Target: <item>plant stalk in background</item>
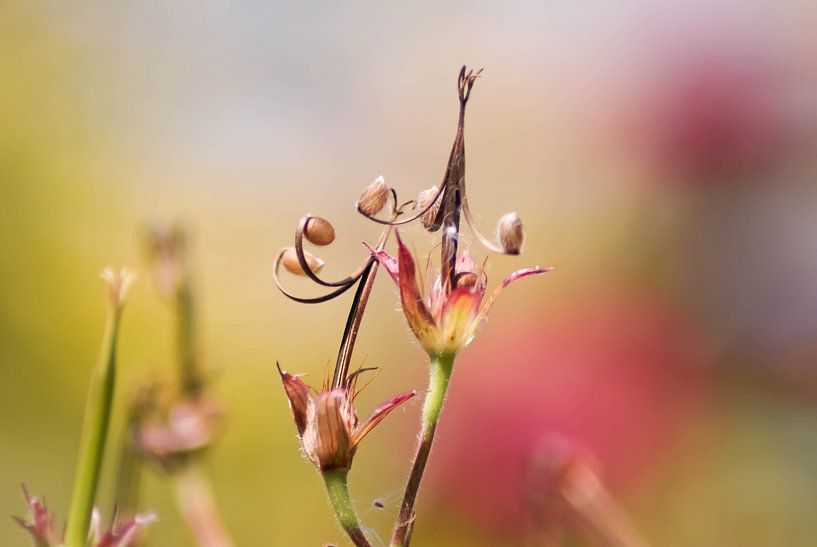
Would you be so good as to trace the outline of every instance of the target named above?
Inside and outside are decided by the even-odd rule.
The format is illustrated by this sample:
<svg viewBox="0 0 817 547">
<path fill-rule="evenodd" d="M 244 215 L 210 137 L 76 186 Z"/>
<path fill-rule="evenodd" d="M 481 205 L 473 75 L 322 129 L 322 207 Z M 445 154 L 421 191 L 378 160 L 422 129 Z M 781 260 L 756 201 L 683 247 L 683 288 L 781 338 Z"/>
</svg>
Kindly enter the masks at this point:
<svg viewBox="0 0 817 547">
<path fill-rule="evenodd" d="M 107 268 L 101 275 L 108 284 L 108 315 L 98 362 L 94 370 L 85 410 L 84 421 L 80 442 L 74 486 L 65 535 L 65 543 L 67 547 L 84 547 L 88 540 L 94 503 L 99 481 L 109 427 L 115 386 L 117 341 L 125 296 L 134 278 L 133 274 L 124 269 L 118 272 Z"/>
</svg>

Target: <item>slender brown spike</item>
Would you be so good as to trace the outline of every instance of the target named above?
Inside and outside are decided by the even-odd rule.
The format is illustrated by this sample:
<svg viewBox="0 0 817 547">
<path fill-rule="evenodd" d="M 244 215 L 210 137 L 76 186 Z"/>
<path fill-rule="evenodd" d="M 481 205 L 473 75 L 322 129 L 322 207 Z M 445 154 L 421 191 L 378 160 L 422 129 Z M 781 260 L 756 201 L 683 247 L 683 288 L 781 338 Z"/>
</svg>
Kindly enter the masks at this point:
<svg viewBox="0 0 817 547">
<path fill-rule="evenodd" d="M 348 372 L 357 335 L 374 282 L 378 270 L 379 264 L 373 257 L 358 282 L 358 287 L 347 318 L 332 380 L 332 388 L 346 386 Z M 375 249 L 383 249 L 392 230 L 392 226 L 387 226 L 383 229 Z M 393 219 L 401 212 L 396 210 L 393 215 Z"/>
</svg>

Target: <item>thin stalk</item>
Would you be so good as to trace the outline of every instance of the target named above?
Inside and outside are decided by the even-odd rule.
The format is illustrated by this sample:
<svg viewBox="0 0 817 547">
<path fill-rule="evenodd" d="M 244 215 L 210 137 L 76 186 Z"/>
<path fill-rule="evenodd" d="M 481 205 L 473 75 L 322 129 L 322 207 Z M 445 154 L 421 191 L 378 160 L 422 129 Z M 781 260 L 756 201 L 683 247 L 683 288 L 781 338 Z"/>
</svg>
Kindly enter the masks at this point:
<svg viewBox="0 0 817 547">
<path fill-rule="evenodd" d="M 192 459 L 183 464 L 182 468 L 172 473 L 172 477 L 180 509 L 198 545 L 206 547 L 232 547 L 232 541 L 223 523 L 213 494 L 210 480 L 199 462 Z M 205 388 L 204 376 L 199 358 L 195 300 L 191 284 L 189 266 L 185 264 L 183 274 L 176 291 L 177 357 L 180 387 L 182 393 L 191 398 L 199 397 Z"/>
<path fill-rule="evenodd" d="M 222 523 L 209 482 L 199 464 L 195 462 L 191 462 L 171 475 L 177 501 L 186 522 L 196 540 L 196 544 L 201 547 L 231 547 L 233 544 Z"/>
<path fill-rule="evenodd" d="M 86 404 L 83 426 L 80 441 L 74 486 L 65 534 L 65 547 L 84 547 L 87 542 L 91 517 L 98 486 L 110 421 L 116 374 L 116 349 L 122 309 L 120 298 L 118 294 L 111 301 L 98 362 L 93 374 Z"/>
<path fill-rule="evenodd" d="M 358 547 L 371 547 L 371 545 L 363 532 L 361 528 L 349 495 L 347 480 L 348 469 L 336 469 L 322 472 L 331 504 L 338 520 L 353 542 Z"/>
<path fill-rule="evenodd" d="M 421 483 L 431 450 L 454 363 L 454 354 L 442 354 L 431 357 L 430 366 L 429 388 L 424 403 L 422 415 L 422 429 L 413 464 L 404 495 L 402 504 L 394 530 L 391 543 L 391 547 L 404 547 L 409 545 L 413 528 L 415 512 L 414 508 Z"/>
<path fill-rule="evenodd" d="M 185 274 L 176 291 L 177 345 L 177 359 L 180 367 L 179 372 L 182 391 L 187 394 L 197 395 L 202 388 L 204 383 L 198 356 L 198 344 L 196 334 L 195 313 L 194 300 L 189 275 Z"/>
<path fill-rule="evenodd" d="M 116 518 L 129 518 L 136 515 L 138 505 L 139 487 L 141 479 L 141 465 L 140 458 L 133 444 L 132 439 L 134 424 L 128 423 L 121 446 L 114 495 L 114 507 L 112 513 Z"/>
</svg>

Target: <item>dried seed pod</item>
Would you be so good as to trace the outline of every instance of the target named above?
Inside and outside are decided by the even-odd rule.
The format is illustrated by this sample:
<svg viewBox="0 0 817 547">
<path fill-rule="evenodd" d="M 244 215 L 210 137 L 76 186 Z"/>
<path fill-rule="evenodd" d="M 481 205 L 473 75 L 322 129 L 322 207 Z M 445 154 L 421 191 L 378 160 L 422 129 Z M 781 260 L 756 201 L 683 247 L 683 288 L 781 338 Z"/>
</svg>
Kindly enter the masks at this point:
<svg viewBox="0 0 817 547">
<path fill-rule="evenodd" d="M 282 262 L 285 268 L 290 272 L 297 275 L 306 275 L 298 259 L 296 248 L 292 247 L 286 250 L 282 258 Z M 323 260 L 304 250 L 304 256 L 309 267 L 314 272 L 318 272 L 323 266 L 325 264 Z"/>
<path fill-rule="evenodd" d="M 436 229 L 436 220 L 440 207 L 440 200 L 437 199 L 439 190 L 437 186 L 432 186 L 431 188 L 421 191 L 415 200 L 415 208 L 419 210 L 423 210 L 429 207 L 428 210 L 422 215 L 421 220 L 424 227 L 428 230 Z M 429 206 L 433 200 L 435 200 L 433 205 Z"/>
<path fill-rule="evenodd" d="M 517 213 L 514 212 L 506 214 L 499 219 L 497 226 L 498 239 L 504 253 L 511 255 L 517 255 L 521 253 L 522 247 L 524 240 L 524 234 L 522 221 Z"/>
<path fill-rule="evenodd" d="M 389 188 L 385 181 L 384 177 L 381 175 L 373 182 L 363 190 L 358 200 L 357 206 L 360 211 L 369 216 L 373 216 L 379 213 L 383 208 L 388 200 Z"/>
<path fill-rule="evenodd" d="M 319 217 L 312 217 L 306 224 L 304 231 L 305 237 L 312 243 L 316 245 L 323 246 L 331 244 L 335 238 L 335 231 L 330 222 L 323 218 Z"/>
</svg>

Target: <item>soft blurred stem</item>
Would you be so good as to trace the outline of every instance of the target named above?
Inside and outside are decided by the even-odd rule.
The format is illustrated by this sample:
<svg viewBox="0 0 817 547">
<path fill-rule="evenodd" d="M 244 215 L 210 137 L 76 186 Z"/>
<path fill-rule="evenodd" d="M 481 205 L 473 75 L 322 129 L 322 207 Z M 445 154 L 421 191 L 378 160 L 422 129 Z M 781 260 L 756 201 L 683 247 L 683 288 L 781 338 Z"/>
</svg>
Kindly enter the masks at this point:
<svg viewBox="0 0 817 547">
<path fill-rule="evenodd" d="M 569 480 L 569 486 L 564 487 L 562 495 L 579 522 L 583 531 L 600 546 L 619 547 L 648 547 L 648 543 L 641 536 L 623 509 L 593 471 L 588 468 L 580 467 L 571 473 Z"/>
<path fill-rule="evenodd" d="M 229 547 L 233 545 L 222 523 L 209 482 L 197 462 L 191 462 L 171 475 L 178 503 L 189 528 L 193 534 L 199 547 Z"/>
<path fill-rule="evenodd" d="M 135 447 L 133 439 L 142 414 L 142 408 L 141 395 L 137 395 L 137 397 L 131 404 L 123 437 L 121 443 L 120 453 L 114 493 L 114 506 L 112 514 L 117 518 L 130 518 L 136 515 L 138 506 L 139 488 L 141 477 L 141 458 Z"/>
<path fill-rule="evenodd" d="M 179 370 L 182 391 L 187 394 L 197 395 L 203 387 L 203 376 L 199 366 L 195 319 L 195 312 L 193 294 L 188 273 L 186 271 L 176 291 L 177 341 L 177 356 L 180 369 Z"/>
<path fill-rule="evenodd" d="M 431 355 L 429 386 L 424 403 L 422 417 L 422 428 L 420 438 L 398 518 L 393 534 L 391 547 L 403 547 L 409 545 L 415 514 L 414 507 L 419 489 L 430 453 L 452 370 L 455 356 L 451 354 Z"/>
<path fill-rule="evenodd" d="M 212 490 L 211 483 L 198 458 L 195 454 L 193 458 L 172 474 L 179 507 L 187 523 L 199 546 L 210 547 L 226 547 L 232 545 L 232 541 L 222 521 Z M 196 317 L 196 308 L 189 263 L 182 247 L 179 251 L 182 255 L 181 277 L 175 291 L 176 345 L 180 392 L 192 400 L 200 396 L 205 388 L 205 381 L 199 357 Z"/>
<path fill-rule="evenodd" d="M 356 515 L 349 495 L 347 481 L 348 470 L 344 469 L 337 469 L 335 470 L 322 472 L 331 504 L 338 520 L 353 542 L 358 547 L 370 547 L 370 544 L 363 532 L 361 528 Z"/>
<path fill-rule="evenodd" d="M 93 374 L 86 404 L 83 427 L 80 440 L 77 467 L 74 477 L 75 483 L 65 533 L 65 547 L 84 547 L 87 542 L 92 511 L 97 490 L 110 420 L 115 385 L 116 367 L 116 349 L 124 295 L 132 279 L 126 271 L 116 274 L 107 269 L 103 276 L 109 284 L 109 308 L 99 360 Z"/>
</svg>

